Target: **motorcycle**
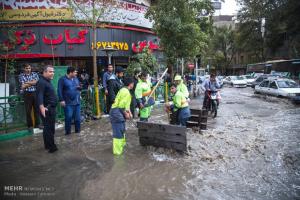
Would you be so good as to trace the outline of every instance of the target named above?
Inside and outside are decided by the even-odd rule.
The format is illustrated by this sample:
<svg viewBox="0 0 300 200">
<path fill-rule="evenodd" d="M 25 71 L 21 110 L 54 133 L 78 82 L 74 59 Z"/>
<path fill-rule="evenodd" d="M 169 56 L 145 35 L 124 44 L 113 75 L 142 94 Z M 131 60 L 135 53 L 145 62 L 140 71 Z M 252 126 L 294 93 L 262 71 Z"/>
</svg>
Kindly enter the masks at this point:
<svg viewBox="0 0 300 200">
<path fill-rule="evenodd" d="M 214 119 L 217 115 L 217 113 L 219 102 L 218 104 L 219 98 L 218 91 L 207 91 L 208 99 L 206 104 L 206 108 L 211 114 Z"/>
</svg>

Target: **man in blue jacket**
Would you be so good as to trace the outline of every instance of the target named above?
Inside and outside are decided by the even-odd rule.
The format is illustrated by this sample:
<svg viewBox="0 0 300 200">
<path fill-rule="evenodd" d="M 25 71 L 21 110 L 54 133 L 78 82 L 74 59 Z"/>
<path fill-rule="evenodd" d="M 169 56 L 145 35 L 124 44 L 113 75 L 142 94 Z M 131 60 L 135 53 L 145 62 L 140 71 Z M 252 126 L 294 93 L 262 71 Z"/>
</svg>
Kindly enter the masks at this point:
<svg viewBox="0 0 300 200">
<path fill-rule="evenodd" d="M 106 98 L 106 108 L 105 113 L 108 114 L 111 106 L 111 104 L 109 100 L 108 82 L 108 81 L 110 78 L 110 77 L 114 76 L 114 72 L 113 71 L 114 69 L 112 64 L 109 64 L 107 68 L 107 70 L 103 75 L 103 87 L 105 92 Z"/>
<path fill-rule="evenodd" d="M 68 67 L 67 72 L 67 74 L 59 79 L 58 86 L 58 95 L 59 101 L 61 106 L 64 107 L 65 119 L 65 135 L 67 135 L 71 134 L 71 125 L 72 119 L 74 116 L 75 120 L 75 133 L 79 133 L 80 131 L 80 93 L 81 87 L 79 81 L 77 77 L 77 70 L 73 67 Z"/>
</svg>

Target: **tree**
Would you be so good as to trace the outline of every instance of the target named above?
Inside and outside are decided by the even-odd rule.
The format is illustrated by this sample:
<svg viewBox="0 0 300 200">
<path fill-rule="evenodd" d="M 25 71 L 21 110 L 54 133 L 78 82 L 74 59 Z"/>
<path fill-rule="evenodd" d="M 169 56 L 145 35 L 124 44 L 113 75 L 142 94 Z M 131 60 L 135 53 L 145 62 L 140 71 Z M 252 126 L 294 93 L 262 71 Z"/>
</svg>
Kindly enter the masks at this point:
<svg viewBox="0 0 300 200">
<path fill-rule="evenodd" d="M 267 23 L 268 29 L 267 45 L 274 53 L 280 47 L 284 45 L 284 41 L 287 41 L 287 45 L 289 53 L 289 58 L 296 58 L 300 56 L 300 14 L 299 16 L 300 1 L 296 0 L 281 0 L 277 5 L 276 9 L 273 9 L 272 14 L 268 19 L 270 23 Z"/>
<path fill-rule="evenodd" d="M 202 52 L 207 47 L 208 35 L 208 27 L 211 26 L 210 18 L 206 17 L 200 17 L 200 13 L 206 12 L 209 15 L 213 12 L 210 0 L 205 0 L 201 1 L 197 0 L 188 0 L 190 1 L 182 0 L 158 0 L 151 6 L 146 15 L 150 20 L 154 20 L 154 24 L 153 28 L 160 39 L 160 43 L 167 58 L 168 64 L 174 64 L 178 58 L 193 58 Z"/>
<path fill-rule="evenodd" d="M 238 3 L 242 6 L 238 14 L 238 22 L 239 20 L 238 30 L 239 34 L 238 41 L 239 46 L 246 52 L 250 54 L 255 56 L 255 61 L 261 61 L 265 60 L 265 50 L 264 46 L 265 44 L 263 39 L 261 26 L 263 18 L 264 18 L 268 15 L 266 12 L 266 7 L 267 0 L 239 0 Z"/>
<path fill-rule="evenodd" d="M 4 57 L 5 61 L 4 76 L 4 84 L 5 82 L 4 95 L 6 99 L 7 92 L 6 83 L 8 83 L 8 75 L 10 75 L 14 74 L 16 70 L 15 67 L 16 62 L 14 58 L 10 58 L 8 53 L 16 49 L 17 43 L 15 35 L 16 28 L 14 27 L 7 27 L 7 29 L 3 31 L 6 36 L 7 36 L 7 40 L 2 44 L 0 44 L 0 51 L 6 54 Z M 6 108 L 6 103 L 5 105 L 5 110 Z"/>
<path fill-rule="evenodd" d="M 93 73 L 94 85 L 95 93 L 96 113 L 96 117 L 99 118 L 100 116 L 99 94 L 98 87 L 97 61 L 97 48 L 95 44 L 96 44 L 97 34 L 97 27 L 101 21 L 104 15 L 110 11 L 112 9 L 117 6 L 117 1 L 113 0 L 68 0 L 68 2 L 72 10 L 73 10 L 74 18 L 79 19 L 79 20 L 88 24 L 91 24 L 93 32 L 93 36 L 92 38 L 93 44 L 92 48 L 93 62 Z"/>
<path fill-rule="evenodd" d="M 231 26 L 224 26 L 220 27 L 215 27 L 213 32 L 212 41 L 213 52 L 214 52 L 212 56 L 216 62 L 217 65 L 221 67 L 222 74 L 224 74 L 226 70 L 230 65 L 237 50 L 235 42 L 235 33 Z"/>
<path fill-rule="evenodd" d="M 149 48 L 150 47 L 146 47 L 141 51 L 143 52 L 138 53 L 132 57 L 132 61 L 130 62 L 128 67 L 126 71 L 128 75 L 134 75 L 134 71 L 138 69 L 144 71 L 145 71 L 150 74 L 154 74 L 152 73 L 157 70 L 158 66 L 157 60 L 156 59 Z"/>
<path fill-rule="evenodd" d="M 279 48 L 285 45 L 287 40 L 289 53 L 288 57 L 295 57 L 299 56 L 300 44 L 300 16 L 298 12 L 300 5 L 300 1 L 296 0 L 238 0 L 238 3 L 241 5 L 241 9 L 238 14 L 238 19 L 239 23 L 238 30 L 238 40 L 239 46 L 243 48 L 244 51 L 254 56 L 256 61 L 257 62 L 264 61 L 268 58 L 272 58 L 276 53 Z M 262 24 L 264 20 L 266 24 Z"/>
</svg>

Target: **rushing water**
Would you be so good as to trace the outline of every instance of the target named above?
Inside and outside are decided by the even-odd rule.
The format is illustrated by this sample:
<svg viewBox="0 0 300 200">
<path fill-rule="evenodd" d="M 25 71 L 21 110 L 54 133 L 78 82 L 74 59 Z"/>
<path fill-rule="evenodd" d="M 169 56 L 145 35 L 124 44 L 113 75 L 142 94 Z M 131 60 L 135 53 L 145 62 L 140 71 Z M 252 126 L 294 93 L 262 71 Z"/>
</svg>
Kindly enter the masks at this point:
<svg viewBox="0 0 300 200">
<path fill-rule="evenodd" d="M 19 185 L 36 188 L 47 187 L 52 193 L 38 199 L 118 199 L 122 200 L 161 199 L 272 199 L 300 199 L 300 123 L 300 108 L 282 99 L 253 95 L 252 89 L 225 88 L 222 93 L 222 100 L 217 119 L 209 119 L 208 130 L 198 133 L 188 129 L 188 152 L 183 154 L 160 148 L 139 146 L 137 131 L 132 121 L 127 124 L 127 144 L 125 153 L 119 157 L 114 157 L 111 152 L 111 133 L 108 119 L 88 123 L 84 125 L 84 129 L 80 135 L 73 134 L 65 137 L 60 130 L 56 137 L 59 150 L 56 154 L 48 154 L 43 148 L 41 135 L 0 143 L 0 160 L 1 168 L 0 177 L 1 193 L 4 185 Z M 161 107 L 155 109 L 152 121 L 166 123 L 167 118 Z M 200 100 L 194 100 L 192 104 L 197 107 L 201 104 Z M 33 196 L 27 199 L 34 199 L 39 197 Z"/>
</svg>

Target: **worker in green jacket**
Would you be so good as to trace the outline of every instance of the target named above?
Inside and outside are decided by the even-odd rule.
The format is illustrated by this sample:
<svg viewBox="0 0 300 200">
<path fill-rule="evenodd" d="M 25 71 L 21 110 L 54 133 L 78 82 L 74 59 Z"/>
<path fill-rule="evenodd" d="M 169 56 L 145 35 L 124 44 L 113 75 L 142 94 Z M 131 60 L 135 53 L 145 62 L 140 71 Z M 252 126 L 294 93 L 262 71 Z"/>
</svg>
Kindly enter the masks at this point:
<svg viewBox="0 0 300 200">
<path fill-rule="evenodd" d="M 180 75 L 176 75 L 174 79 L 174 81 L 177 87 L 177 91 L 179 91 L 187 98 L 185 99 L 189 99 L 189 93 L 187 87 L 183 82 L 182 77 Z"/>
<path fill-rule="evenodd" d="M 152 97 L 146 104 L 147 98 L 148 100 L 150 93 L 151 95 L 151 83 L 147 81 L 147 74 L 146 72 L 142 72 L 140 75 L 140 79 L 136 86 L 135 93 L 136 98 L 138 107 L 139 107 L 139 113 L 140 121 L 146 121 L 147 123 L 149 116 L 150 118 L 151 111 L 151 107 L 154 103 Z M 151 103 L 150 101 L 151 99 Z"/>
<path fill-rule="evenodd" d="M 113 154 L 116 155 L 121 155 L 123 152 L 124 147 L 126 143 L 125 134 L 125 123 L 126 119 L 128 119 L 132 118 L 132 114 L 130 110 L 131 98 L 130 90 L 133 89 L 134 85 L 134 80 L 131 78 L 125 78 L 123 82 L 124 83 L 124 87 L 120 89 L 111 108 L 109 115 L 110 115 L 110 120 L 112 125 L 113 137 Z"/>
<path fill-rule="evenodd" d="M 176 124 L 183 126 L 185 126 L 191 115 L 188 102 L 185 95 L 180 91 L 177 90 L 177 86 L 176 84 L 172 84 L 170 88 L 170 91 L 173 96 L 172 97 L 172 101 L 167 103 L 166 106 L 168 111 L 171 111 L 176 118 Z"/>
</svg>

